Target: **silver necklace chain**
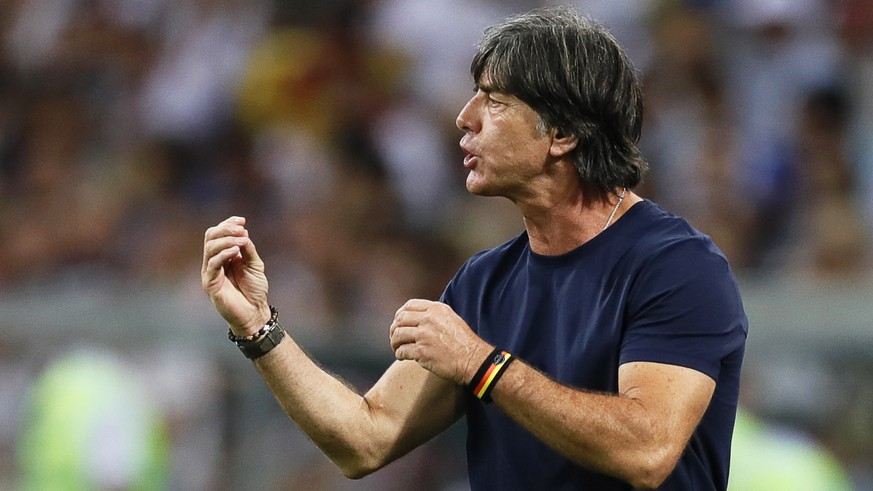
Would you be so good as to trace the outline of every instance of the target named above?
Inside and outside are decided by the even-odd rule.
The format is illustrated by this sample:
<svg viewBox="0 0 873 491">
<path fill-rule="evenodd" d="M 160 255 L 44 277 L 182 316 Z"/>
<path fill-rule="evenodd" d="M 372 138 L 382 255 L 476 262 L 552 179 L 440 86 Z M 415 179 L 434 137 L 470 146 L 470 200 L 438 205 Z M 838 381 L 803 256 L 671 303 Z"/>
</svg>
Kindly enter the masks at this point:
<svg viewBox="0 0 873 491">
<path fill-rule="evenodd" d="M 608 228 L 615 216 L 627 192 L 626 186 L 618 197 L 618 201 L 611 213 L 608 219 L 601 232 Z"/>
</svg>

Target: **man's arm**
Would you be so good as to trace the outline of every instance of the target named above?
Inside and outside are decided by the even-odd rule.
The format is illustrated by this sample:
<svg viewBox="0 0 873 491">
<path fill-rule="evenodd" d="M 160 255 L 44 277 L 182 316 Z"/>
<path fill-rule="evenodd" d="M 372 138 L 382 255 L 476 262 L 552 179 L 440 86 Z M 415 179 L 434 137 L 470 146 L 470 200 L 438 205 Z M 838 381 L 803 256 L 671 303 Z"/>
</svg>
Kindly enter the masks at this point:
<svg viewBox="0 0 873 491">
<path fill-rule="evenodd" d="M 255 361 L 256 367 L 286 413 L 339 468 L 349 478 L 360 478 L 395 460 L 440 433 L 456 421 L 462 413 L 463 396 L 459 387 L 440 378 L 412 362 L 398 361 L 391 365 L 371 389 L 361 396 L 321 369 L 287 336 L 274 350 Z"/>
<path fill-rule="evenodd" d="M 626 363 L 619 368 L 618 394 L 594 393 L 562 385 L 519 360 L 508 366 L 491 394 L 493 401 L 508 415 L 542 441 L 578 464 L 622 479 L 639 488 L 654 488 L 661 484 L 672 471 L 706 410 L 715 388 L 715 381 L 698 371 L 677 366 L 644 362 Z M 467 324 L 445 304 L 423 300 L 411 300 L 399 310 L 391 327 L 391 343 L 399 360 L 414 360 L 427 369 L 458 384 L 468 384 L 493 348 L 472 332 Z M 460 365 L 457 360 L 477 360 Z"/>
<path fill-rule="evenodd" d="M 698 371 L 678 366 L 644 362 L 627 363 L 619 368 L 619 394 L 593 393 L 561 385 L 526 364 L 517 362 L 509 366 L 492 393 L 492 399 L 503 411 L 545 443 L 577 463 L 623 479 L 638 488 L 656 488 L 667 478 L 676 465 L 708 405 L 715 387 L 715 381 Z"/>
<path fill-rule="evenodd" d="M 396 361 L 363 397 L 317 366 L 287 335 L 278 346 L 255 361 L 255 365 L 285 411 L 340 469 L 348 477 L 361 477 L 383 466 L 436 435 L 457 420 L 462 412 L 463 394 L 458 386 L 429 372 L 413 362 Z M 236 336 L 253 335 L 271 317 L 267 299 L 268 285 L 263 264 L 245 227 L 245 218 L 232 217 L 206 231 L 201 275 L 202 287 Z"/>
</svg>

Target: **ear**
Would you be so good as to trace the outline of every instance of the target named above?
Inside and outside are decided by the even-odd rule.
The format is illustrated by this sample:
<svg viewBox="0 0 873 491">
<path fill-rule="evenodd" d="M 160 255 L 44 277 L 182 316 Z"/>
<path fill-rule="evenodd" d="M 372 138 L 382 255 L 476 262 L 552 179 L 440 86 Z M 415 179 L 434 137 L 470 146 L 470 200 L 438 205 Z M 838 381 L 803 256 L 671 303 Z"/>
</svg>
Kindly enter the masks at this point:
<svg viewBox="0 0 873 491">
<path fill-rule="evenodd" d="M 578 143 L 578 137 L 574 135 L 566 135 L 560 130 L 554 130 L 549 151 L 551 156 L 557 158 L 563 157 L 574 150 Z"/>
</svg>

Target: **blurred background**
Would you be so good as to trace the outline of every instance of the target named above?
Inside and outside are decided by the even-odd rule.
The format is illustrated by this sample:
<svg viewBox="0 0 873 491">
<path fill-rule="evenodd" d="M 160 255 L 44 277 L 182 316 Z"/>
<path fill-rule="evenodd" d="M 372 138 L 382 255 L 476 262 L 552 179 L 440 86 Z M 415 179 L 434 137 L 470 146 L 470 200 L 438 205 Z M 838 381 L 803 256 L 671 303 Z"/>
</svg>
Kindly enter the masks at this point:
<svg viewBox="0 0 873 491">
<path fill-rule="evenodd" d="M 556 2 L 522 0 L 0 0 L 0 389 L 0 489 L 357 490 L 466 490 L 463 423 L 402 459 L 362 481 L 345 481 L 283 414 L 252 367 L 225 338 L 226 328 L 199 287 L 203 231 L 230 215 L 245 215 L 271 281 L 271 301 L 281 309 L 283 324 L 323 365 L 363 391 L 389 364 L 387 327 L 395 310 L 411 296 L 436 299 L 461 262 L 473 252 L 499 244 L 522 230 L 519 217 L 509 202 L 467 196 L 454 117 L 473 92 L 468 63 L 484 27 L 518 12 Z M 873 489 L 873 2 L 869 0 L 589 0 L 573 4 L 609 27 L 628 51 L 643 80 L 647 104 L 642 146 L 652 168 L 639 193 L 683 216 L 712 237 L 729 257 L 741 283 L 751 326 L 732 478 L 733 490 Z"/>
</svg>

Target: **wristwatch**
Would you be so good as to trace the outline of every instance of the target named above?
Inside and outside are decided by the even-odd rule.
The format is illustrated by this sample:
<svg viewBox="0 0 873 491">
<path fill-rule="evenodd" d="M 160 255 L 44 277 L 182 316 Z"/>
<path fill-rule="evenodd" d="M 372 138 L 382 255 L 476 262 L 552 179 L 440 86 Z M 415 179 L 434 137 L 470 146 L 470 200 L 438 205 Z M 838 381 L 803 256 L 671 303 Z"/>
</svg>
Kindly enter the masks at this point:
<svg viewBox="0 0 873 491">
<path fill-rule="evenodd" d="M 227 336 L 229 340 L 233 342 L 248 359 L 256 359 L 266 354 L 274 348 L 281 342 L 285 335 L 284 330 L 278 321 L 278 309 L 270 305 L 271 317 L 265 325 L 255 334 L 248 336 L 236 336 L 229 328 Z"/>
<path fill-rule="evenodd" d="M 254 360 L 266 354 L 274 348 L 281 342 L 285 335 L 285 331 L 277 321 L 269 331 L 265 335 L 254 341 L 240 341 L 234 342 L 246 358 Z"/>
</svg>

